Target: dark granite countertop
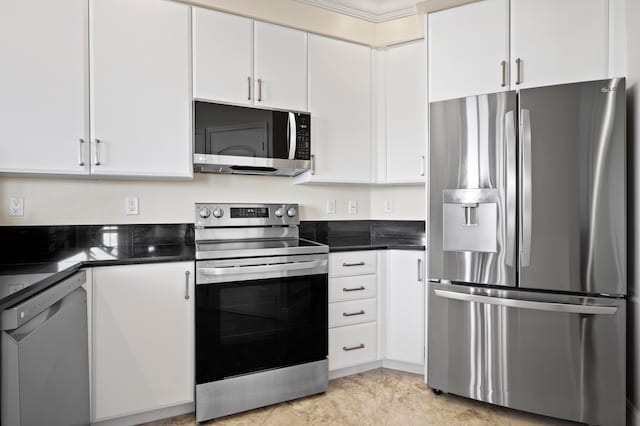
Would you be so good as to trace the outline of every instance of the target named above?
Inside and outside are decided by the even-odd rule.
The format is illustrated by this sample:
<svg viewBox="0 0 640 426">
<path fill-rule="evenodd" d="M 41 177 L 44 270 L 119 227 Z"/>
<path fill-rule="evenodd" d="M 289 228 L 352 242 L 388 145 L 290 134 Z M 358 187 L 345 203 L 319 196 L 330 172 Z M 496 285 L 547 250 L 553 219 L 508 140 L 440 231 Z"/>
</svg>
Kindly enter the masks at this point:
<svg viewBox="0 0 640 426">
<path fill-rule="evenodd" d="M 0 239 L 2 243 L 0 262 L 0 311 L 21 301 L 67 277 L 83 267 L 91 267 L 164 262 L 191 261 L 195 259 L 194 231 L 193 224 L 155 224 L 151 225 L 96 225 L 0 227 Z M 331 252 L 392 249 L 405 250 L 425 250 L 425 221 L 389 221 L 360 220 L 356 221 L 303 221 L 300 225 L 300 237 L 329 245 Z"/>
</svg>

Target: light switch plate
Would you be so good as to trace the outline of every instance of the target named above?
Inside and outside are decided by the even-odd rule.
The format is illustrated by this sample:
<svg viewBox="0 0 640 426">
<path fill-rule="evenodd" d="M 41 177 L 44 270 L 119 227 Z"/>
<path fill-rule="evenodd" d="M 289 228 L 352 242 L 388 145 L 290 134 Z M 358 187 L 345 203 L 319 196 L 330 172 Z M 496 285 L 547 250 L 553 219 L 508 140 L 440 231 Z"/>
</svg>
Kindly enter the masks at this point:
<svg viewBox="0 0 640 426">
<path fill-rule="evenodd" d="M 387 213 L 392 213 L 393 211 L 393 200 L 385 200 L 384 203 L 384 212 Z"/>
<path fill-rule="evenodd" d="M 8 211 L 8 215 L 15 217 L 20 217 L 24 216 L 24 198 L 20 197 L 10 197 L 9 200 Z"/>
<path fill-rule="evenodd" d="M 126 214 L 129 215 L 139 215 L 139 201 L 138 197 L 127 197 L 126 200 Z"/>
<path fill-rule="evenodd" d="M 349 200 L 348 203 L 348 213 L 351 214 L 357 214 L 357 200 Z"/>
<path fill-rule="evenodd" d="M 336 212 L 336 200 L 332 199 L 331 200 L 327 200 L 327 214 L 335 214 Z"/>
</svg>

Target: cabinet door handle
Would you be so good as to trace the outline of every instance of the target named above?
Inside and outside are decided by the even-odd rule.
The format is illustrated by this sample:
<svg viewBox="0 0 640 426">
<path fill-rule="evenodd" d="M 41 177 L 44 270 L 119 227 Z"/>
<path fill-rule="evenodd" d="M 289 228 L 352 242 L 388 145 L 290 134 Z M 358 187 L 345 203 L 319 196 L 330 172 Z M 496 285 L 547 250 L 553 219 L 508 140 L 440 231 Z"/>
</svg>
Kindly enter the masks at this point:
<svg viewBox="0 0 640 426">
<path fill-rule="evenodd" d="M 315 175 L 315 155 L 311 154 L 310 156 L 311 162 L 311 175 Z"/>
<path fill-rule="evenodd" d="M 365 262 L 363 261 L 359 261 L 361 262 L 353 263 L 349 263 L 343 262 L 342 266 L 345 267 L 365 266 Z"/>
<path fill-rule="evenodd" d="M 348 317 L 360 315 L 364 315 L 365 313 L 365 311 L 363 310 L 359 310 L 361 311 L 350 313 L 346 313 L 345 311 L 342 315 L 345 317 Z"/>
<path fill-rule="evenodd" d="M 189 281 L 190 271 L 185 271 L 185 297 L 184 295 L 185 300 L 186 300 L 190 299 L 189 288 Z"/>
<path fill-rule="evenodd" d="M 516 62 L 516 84 L 518 85 L 522 83 L 522 62 L 521 58 L 517 58 L 515 62 Z"/>
<path fill-rule="evenodd" d="M 418 258 L 420 259 L 417 259 L 417 268 L 418 266 L 417 275 L 417 280 L 418 282 L 422 282 L 423 281 L 422 272 L 422 259 Z"/>
<path fill-rule="evenodd" d="M 250 76 L 247 78 L 248 82 L 248 100 L 251 100 L 251 78 Z"/>
<path fill-rule="evenodd" d="M 101 141 L 98 139 L 96 139 L 95 142 L 95 152 L 94 157 L 95 157 L 94 161 L 94 165 L 98 166 L 101 165 L 100 156 L 100 147 Z"/>
<path fill-rule="evenodd" d="M 507 83 L 507 63 L 504 59 L 501 63 L 502 74 L 502 78 L 501 87 L 505 87 Z"/>
<path fill-rule="evenodd" d="M 360 345 L 350 347 L 344 346 L 342 347 L 343 351 L 351 351 L 355 350 L 364 349 L 365 347 L 365 345 L 363 344 L 358 344 Z"/>
<path fill-rule="evenodd" d="M 420 170 L 420 174 L 421 176 L 425 176 L 425 157 L 423 154 L 421 157 Z"/>
<path fill-rule="evenodd" d="M 360 291 L 365 290 L 365 287 L 363 286 L 361 286 L 357 288 L 343 288 L 342 290 L 343 292 L 347 292 Z"/>
<path fill-rule="evenodd" d="M 79 166 L 83 166 L 85 165 L 84 158 L 84 144 L 85 142 L 83 138 L 79 139 L 78 150 L 78 164 Z"/>
<path fill-rule="evenodd" d="M 262 101 L 262 79 L 260 78 L 257 80 L 258 84 L 258 97 L 257 101 L 260 102 Z"/>
</svg>

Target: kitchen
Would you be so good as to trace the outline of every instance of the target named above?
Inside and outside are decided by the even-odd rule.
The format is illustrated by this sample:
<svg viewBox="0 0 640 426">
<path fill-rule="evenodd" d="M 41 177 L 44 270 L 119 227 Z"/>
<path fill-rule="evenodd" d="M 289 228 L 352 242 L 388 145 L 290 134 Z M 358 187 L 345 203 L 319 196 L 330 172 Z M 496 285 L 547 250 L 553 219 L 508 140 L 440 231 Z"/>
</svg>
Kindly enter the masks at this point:
<svg viewBox="0 0 640 426">
<path fill-rule="evenodd" d="M 30 117 L 14 114 L 12 123 L 2 122 L 17 136 L 19 129 L 38 127 L 25 141 L 8 149 L 3 136 L 2 170 L 10 176 L 0 178 L 0 199 L 16 199 L 19 216 L 1 216 L 4 227 L 158 224 L 194 224 L 194 203 L 299 203 L 300 237 L 306 237 L 304 223 L 357 221 L 370 231 L 387 220 L 410 225 L 427 220 L 424 179 L 425 131 L 420 129 L 421 101 L 409 95 L 426 82 L 418 77 L 419 67 L 408 67 L 405 53 L 421 43 L 425 11 L 456 5 L 419 4 L 421 12 L 377 23 L 293 1 L 253 2 L 198 1 L 189 3 L 203 9 L 192 15 L 183 4 L 168 2 L 171 12 L 158 11 L 156 19 L 171 22 L 163 31 L 146 13 L 155 3 L 148 0 L 139 9 L 101 2 L 76 2 L 73 14 L 42 2 L 29 2 L 40 14 L 23 7 L 33 27 L 48 28 L 69 19 L 88 23 L 75 34 L 52 32 L 48 40 L 14 20 L 4 26 L 2 52 L 25 46 L 54 52 L 70 38 L 80 52 L 91 51 L 51 63 L 46 56 L 38 64 L 44 76 L 69 75 L 74 92 L 50 93 L 48 80 L 16 85 L 27 68 L 11 69 L 1 79 L 14 82 L 1 88 L 12 96 L 11 112 L 30 108 L 37 99 L 40 106 Z M 268 99 L 277 94 L 265 83 L 262 95 L 269 108 L 311 112 L 312 144 L 316 170 L 293 178 L 238 175 L 192 173 L 190 104 L 194 98 L 222 100 L 228 103 L 258 105 L 260 72 L 281 72 L 276 61 L 264 61 L 279 54 L 267 43 L 278 35 L 264 21 L 307 31 L 306 60 L 302 62 L 303 89 L 287 92 L 290 99 Z M 611 60 L 603 77 L 626 75 L 632 106 L 638 57 L 632 46 L 634 23 L 640 15 L 632 2 L 606 2 L 613 23 L 606 35 Z M 449 52 L 449 81 L 437 87 L 455 89 L 453 94 L 439 94 L 440 99 L 500 91 L 501 60 L 483 55 L 457 64 Z M 242 70 L 220 70 L 215 61 L 199 63 L 198 30 L 215 32 L 217 27 L 227 42 L 208 47 Z M 231 77 L 238 81 L 232 100 L 226 94 L 198 95 L 198 91 L 219 88 L 197 86 L 217 79 L 200 77 L 223 73 L 223 89 L 232 88 Z M 104 247 L 122 247 L 136 230 L 103 229 L 100 237 Z M 487 73 L 499 88 L 482 87 L 477 93 L 469 74 L 485 71 L 478 60 L 492 61 Z M 145 410 L 118 407 L 113 401 L 104 401 L 107 412 L 91 421 L 109 420 Z M 47 144 L 48 132 L 74 133 L 71 146 L 52 150 Z M 149 273 L 159 280 L 169 271 L 150 273 L 140 269 L 120 278 L 122 292 Z M 89 267 L 98 289 L 108 266 Z M 393 251 L 376 251 L 377 266 L 389 265 Z M 228 26 L 198 24 L 217 18 L 239 21 Z M 184 108 L 162 106 L 164 95 L 180 100 Z M 155 89 L 164 85 L 167 77 L 179 82 L 160 96 Z M 160 239 L 142 242 L 160 253 L 165 245 Z M 474 13 L 476 23 L 489 22 L 497 16 L 492 10 L 488 16 Z M 285 103 L 303 93 L 308 108 Z M 630 384 L 628 399 L 637 407 L 634 385 Z M 120 321 L 142 321 L 133 310 L 130 317 L 121 316 Z M 631 139 L 635 121 L 632 107 L 628 116 Z M 185 269 L 181 269 L 179 294 L 183 297 Z M 381 329 L 386 313 L 379 309 L 377 327 Z M 382 365 L 384 349 L 375 354 L 375 361 Z M 630 272 L 630 307 L 635 301 Z M 416 255 L 401 244 L 399 254 Z M 117 253 L 100 253 L 106 263 Z M 133 60 L 143 52 L 149 63 Z M 226 13 L 222 17 L 209 12 L 209 7 Z M 127 37 L 141 40 L 142 46 L 127 42 Z M 148 234 L 163 236 L 163 229 L 156 228 Z M 508 72 L 517 72 L 513 55 Z M 528 62 L 524 62 L 524 82 L 528 80 Z M 634 322 L 630 317 L 627 328 L 635 334 Z M 13 246 L 4 257 L 15 259 Z M 61 66 L 54 72 L 46 72 L 46 66 Z M 122 152 L 115 140 L 127 141 Z M 389 272 L 381 269 L 376 275 L 389 277 Z M 76 174 L 83 178 L 51 177 Z M 351 246 L 360 246 L 362 241 L 356 237 Z M 568 81 L 596 79 L 579 76 Z M 372 112 L 353 116 L 352 110 Z M 66 119 L 74 128 L 61 128 Z M 60 115 L 52 122 L 50 118 L 57 109 Z M 413 260 L 409 274 L 415 281 Z M 391 331 L 402 333 L 402 323 Z M 371 246 L 371 234 L 362 237 Z M 175 34 L 186 36 L 177 44 Z M 186 401 L 182 409 L 193 411 Z M 472 51 L 479 46 L 462 46 Z M 189 262 L 188 254 L 178 259 Z M 632 350 L 635 339 L 626 344 Z M 107 368 L 99 374 L 113 374 Z M 470 26 L 468 31 L 484 31 Z M 254 38 L 262 30 L 266 36 Z M 634 152 L 629 142 L 629 157 Z"/>
</svg>

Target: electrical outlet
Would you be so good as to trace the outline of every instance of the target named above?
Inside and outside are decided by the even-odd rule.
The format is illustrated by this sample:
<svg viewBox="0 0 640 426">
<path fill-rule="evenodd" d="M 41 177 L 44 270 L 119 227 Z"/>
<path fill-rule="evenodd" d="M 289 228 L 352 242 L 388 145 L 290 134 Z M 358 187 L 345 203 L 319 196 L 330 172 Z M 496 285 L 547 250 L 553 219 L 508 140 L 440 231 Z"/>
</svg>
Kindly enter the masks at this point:
<svg viewBox="0 0 640 426">
<path fill-rule="evenodd" d="M 349 200 L 348 203 L 348 213 L 351 214 L 357 214 L 357 200 Z"/>
<path fill-rule="evenodd" d="M 393 211 L 393 200 L 385 200 L 384 203 L 384 212 L 387 213 L 392 213 Z"/>
<path fill-rule="evenodd" d="M 330 200 L 327 200 L 327 214 L 335 214 L 336 212 L 336 200 L 332 200 L 334 199 Z"/>
<path fill-rule="evenodd" d="M 8 216 L 20 217 L 24 216 L 24 198 L 20 197 L 9 197 Z"/>
<path fill-rule="evenodd" d="M 139 215 L 139 201 L 138 197 L 127 197 L 126 200 L 126 215 Z"/>
</svg>

